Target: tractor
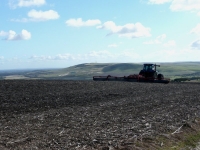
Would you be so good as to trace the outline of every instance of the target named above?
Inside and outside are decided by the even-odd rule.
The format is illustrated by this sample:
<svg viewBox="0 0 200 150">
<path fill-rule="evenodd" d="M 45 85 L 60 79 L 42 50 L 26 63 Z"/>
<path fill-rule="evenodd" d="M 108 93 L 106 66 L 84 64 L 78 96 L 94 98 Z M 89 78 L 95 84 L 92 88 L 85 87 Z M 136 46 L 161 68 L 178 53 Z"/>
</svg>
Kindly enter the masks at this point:
<svg viewBox="0 0 200 150">
<path fill-rule="evenodd" d="M 160 67 L 160 65 L 152 64 L 144 64 L 143 68 L 144 69 L 140 71 L 139 74 L 140 75 L 145 77 L 146 78 L 157 78 L 161 80 L 161 79 L 165 79 L 164 78 L 163 74 L 158 74 L 158 71 L 155 69 L 158 67 Z"/>
<path fill-rule="evenodd" d="M 109 76 L 93 76 L 93 80 L 96 81 L 122 81 L 139 82 L 143 82 L 160 83 L 169 83 L 170 81 L 170 79 L 166 78 L 164 78 L 163 74 L 157 73 L 159 72 L 155 69 L 158 67 L 160 67 L 160 65 L 152 64 L 145 64 L 144 63 L 143 68 L 139 73 L 140 74 L 134 74 L 127 76 L 120 77 L 108 75 Z"/>
</svg>

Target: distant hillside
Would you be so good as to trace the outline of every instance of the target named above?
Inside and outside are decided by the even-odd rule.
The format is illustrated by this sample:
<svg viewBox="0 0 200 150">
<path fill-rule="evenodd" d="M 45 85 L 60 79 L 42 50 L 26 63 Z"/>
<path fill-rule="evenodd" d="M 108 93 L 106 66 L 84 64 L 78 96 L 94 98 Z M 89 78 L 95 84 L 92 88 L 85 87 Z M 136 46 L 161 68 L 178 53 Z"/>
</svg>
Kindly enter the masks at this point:
<svg viewBox="0 0 200 150">
<path fill-rule="evenodd" d="M 114 73 L 126 75 L 124 74 L 130 74 L 137 73 L 141 70 L 142 66 L 141 64 L 135 64 L 125 63 L 121 63 L 119 64 L 115 64 L 109 65 L 103 68 L 102 71 L 102 72 L 107 73 Z"/>
<path fill-rule="evenodd" d="M 1 71 L 0 74 L 0 79 L 46 79 L 50 80 L 52 79 L 57 80 L 55 79 L 61 80 L 91 80 L 93 76 L 107 75 L 126 76 L 132 74 L 138 74 L 141 69 L 143 68 L 143 64 L 141 63 L 88 63 L 84 64 L 81 64 L 62 69 L 40 70 L 25 71 L 15 72 L 5 72 Z M 174 78 L 187 77 L 200 77 L 200 62 L 178 62 L 174 63 L 156 63 L 162 66 L 156 69 L 165 76 L 174 79 Z"/>
</svg>

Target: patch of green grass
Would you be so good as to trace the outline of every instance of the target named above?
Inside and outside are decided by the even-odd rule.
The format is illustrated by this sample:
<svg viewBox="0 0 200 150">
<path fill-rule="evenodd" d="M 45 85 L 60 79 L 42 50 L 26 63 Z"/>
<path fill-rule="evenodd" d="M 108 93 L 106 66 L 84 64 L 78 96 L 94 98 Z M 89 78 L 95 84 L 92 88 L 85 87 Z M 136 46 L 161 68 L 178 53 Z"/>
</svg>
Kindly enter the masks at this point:
<svg viewBox="0 0 200 150">
<path fill-rule="evenodd" d="M 195 134 L 194 133 L 192 134 L 184 134 L 181 139 L 178 140 L 180 141 L 175 141 L 174 139 L 174 141 L 169 139 L 160 137 L 159 140 L 159 141 L 164 143 L 164 146 L 159 149 L 162 150 L 180 150 L 184 148 L 185 150 L 187 149 L 189 150 L 191 148 L 195 148 L 200 140 L 200 132 L 199 132 Z"/>
<path fill-rule="evenodd" d="M 186 138 L 183 142 L 184 145 L 187 146 L 193 147 L 193 148 L 197 146 L 197 144 L 200 140 L 200 131 L 198 134 L 192 135 L 188 135 Z"/>
</svg>

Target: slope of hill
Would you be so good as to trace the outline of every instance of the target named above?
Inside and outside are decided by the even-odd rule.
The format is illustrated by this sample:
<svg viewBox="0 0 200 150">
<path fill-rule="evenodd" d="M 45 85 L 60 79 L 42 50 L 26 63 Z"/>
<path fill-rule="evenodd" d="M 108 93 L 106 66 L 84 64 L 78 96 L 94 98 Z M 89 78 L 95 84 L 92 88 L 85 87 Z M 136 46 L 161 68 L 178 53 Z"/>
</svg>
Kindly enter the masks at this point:
<svg viewBox="0 0 200 150">
<path fill-rule="evenodd" d="M 84 63 L 86 64 L 81 64 L 61 69 L 37 70 L 29 70 L 17 72 L 18 71 L 12 72 L 6 72 L 8 73 L 1 71 L 0 74 L 0 78 L 3 79 L 45 79 L 52 80 L 50 79 L 67 80 L 91 80 L 93 76 L 97 75 L 109 75 L 122 76 L 126 76 L 132 74 L 138 74 L 141 69 L 142 69 L 143 65 L 142 63 Z M 172 79 L 176 78 L 185 77 L 183 78 L 190 77 L 200 77 L 200 62 L 179 62 L 175 63 L 156 63 L 161 65 L 162 66 L 156 69 L 161 73 L 166 77 L 168 77 Z"/>
</svg>

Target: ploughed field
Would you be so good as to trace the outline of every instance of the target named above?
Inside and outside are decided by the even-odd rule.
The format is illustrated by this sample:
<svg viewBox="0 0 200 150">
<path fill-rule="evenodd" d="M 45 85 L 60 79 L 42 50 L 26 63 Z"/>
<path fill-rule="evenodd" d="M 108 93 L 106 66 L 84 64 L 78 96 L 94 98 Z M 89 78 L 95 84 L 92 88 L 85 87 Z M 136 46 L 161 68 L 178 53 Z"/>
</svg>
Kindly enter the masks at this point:
<svg viewBox="0 0 200 150">
<path fill-rule="evenodd" d="M 120 82 L 105 82 L 83 81 L 59 81 L 27 80 L 2 80 L 0 83 L 0 149 L 63 149 L 139 149 L 151 149 L 160 147 L 166 143 L 161 143 L 157 140 L 152 140 L 161 135 L 166 136 L 172 133 L 180 132 L 177 129 L 188 122 L 200 117 L 200 84 L 196 83 L 174 83 L 164 84 L 142 83 Z M 151 146 L 145 145 L 145 143 L 150 143 Z"/>
</svg>

